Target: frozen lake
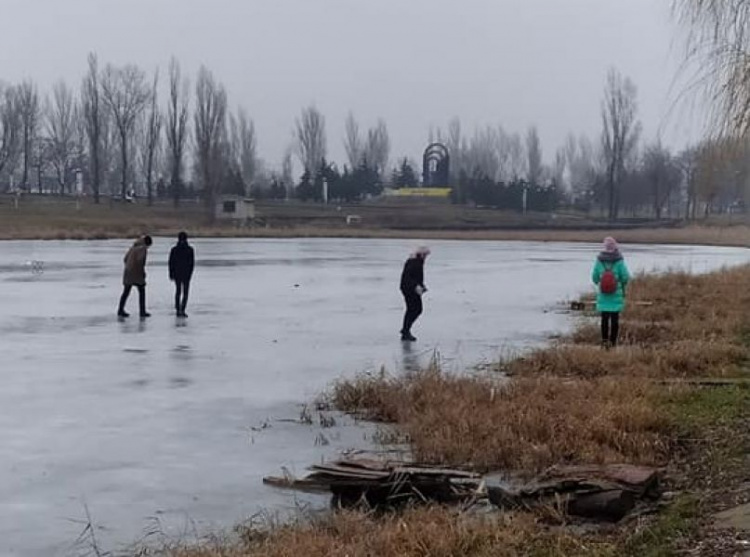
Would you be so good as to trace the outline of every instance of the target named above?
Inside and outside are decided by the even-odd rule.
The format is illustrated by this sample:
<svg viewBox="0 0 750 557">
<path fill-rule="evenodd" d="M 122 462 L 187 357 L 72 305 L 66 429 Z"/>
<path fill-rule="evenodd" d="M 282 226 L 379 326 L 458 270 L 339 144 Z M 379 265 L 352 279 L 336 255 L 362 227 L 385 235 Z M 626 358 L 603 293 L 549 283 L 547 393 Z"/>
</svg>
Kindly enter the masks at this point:
<svg viewBox="0 0 750 557">
<path fill-rule="evenodd" d="M 157 518 L 164 529 L 226 527 L 262 509 L 283 509 L 293 505 L 295 496 L 263 487 L 261 477 L 279 472 L 282 466 L 301 473 L 307 465 L 346 447 L 366 447 L 365 430 L 351 424 L 324 431 L 331 445 L 315 444 L 322 429 L 278 420 L 299 418 L 300 404 L 308 402 L 337 377 L 382 367 L 397 369 L 427 361 L 436 350 L 453 369 L 489 360 L 500 354 L 544 341 L 570 324 L 569 317 L 553 310 L 558 303 L 586 291 L 597 246 L 578 244 L 432 241 L 433 254 L 426 267 L 426 312 L 413 331 L 421 340 L 407 351 L 398 340 L 403 305 L 397 286 L 403 262 L 414 242 L 379 240 L 196 240 L 198 264 L 187 321 L 177 321 L 172 314 L 172 285 L 167 281 L 166 259 L 171 240 L 157 238 L 149 256 L 149 307 L 154 316 L 146 322 L 115 319 L 124 252 L 131 242 L 0 242 L 0 336 L 3 384 L 0 390 L 0 556 L 72 555 L 88 509 L 100 540 L 109 549 L 137 539 Z M 703 247 L 623 246 L 631 271 L 679 268 L 700 272 L 750 261 L 748 250 Z M 137 295 L 134 291 L 129 308 L 135 313 Z"/>
</svg>

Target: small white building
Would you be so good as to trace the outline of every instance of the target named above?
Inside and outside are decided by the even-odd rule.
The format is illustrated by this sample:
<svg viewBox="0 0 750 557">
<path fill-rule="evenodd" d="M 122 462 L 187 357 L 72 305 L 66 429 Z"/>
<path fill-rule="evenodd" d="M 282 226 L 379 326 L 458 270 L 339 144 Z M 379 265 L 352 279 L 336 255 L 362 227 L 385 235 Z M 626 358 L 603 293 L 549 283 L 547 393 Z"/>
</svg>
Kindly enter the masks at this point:
<svg viewBox="0 0 750 557">
<path fill-rule="evenodd" d="M 236 195 L 221 195 L 217 200 L 215 208 L 215 216 L 217 221 L 229 221 L 241 224 L 247 224 L 255 218 L 255 204 L 253 199 L 243 197 Z"/>
</svg>

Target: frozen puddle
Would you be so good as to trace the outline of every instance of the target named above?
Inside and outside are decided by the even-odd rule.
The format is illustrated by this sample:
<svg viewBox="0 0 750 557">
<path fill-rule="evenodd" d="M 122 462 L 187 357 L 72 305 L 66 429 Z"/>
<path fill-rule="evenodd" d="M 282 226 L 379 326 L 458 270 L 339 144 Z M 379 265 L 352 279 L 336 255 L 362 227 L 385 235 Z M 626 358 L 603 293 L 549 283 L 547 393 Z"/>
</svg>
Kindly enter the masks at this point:
<svg viewBox="0 0 750 557">
<path fill-rule="evenodd" d="M 157 239 L 150 256 L 148 294 L 152 320 L 118 322 L 114 316 L 120 287 L 122 256 L 130 242 L 0 242 L 0 339 L 3 387 L 0 391 L 0 555 L 69 555 L 85 524 L 87 507 L 101 543 L 109 550 L 139 539 L 155 520 L 169 533 L 227 527 L 263 509 L 280 512 L 296 505 L 295 495 L 263 487 L 261 478 L 287 467 L 292 473 L 343 449 L 367 446 L 368 429 L 342 419 L 334 429 L 295 424 L 302 408 L 336 378 L 362 371 L 417 366 L 437 352 L 453 369 L 478 363 L 517 348 L 533 345 L 570 325 L 567 317 L 547 309 L 586 290 L 596 246 L 573 244 L 480 242 L 432 242 L 433 254 L 427 265 L 427 312 L 414 330 L 421 342 L 407 349 L 398 342 L 402 305 L 397 286 L 402 264 L 414 242 L 373 240 L 204 240 L 194 242 L 199 262 L 186 322 L 171 316 L 172 294 L 165 263 L 172 240 Z M 749 261 L 747 250 L 698 247 L 624 246 L 632 271 L 677 267 L 699 272 Z"/>
</svg>

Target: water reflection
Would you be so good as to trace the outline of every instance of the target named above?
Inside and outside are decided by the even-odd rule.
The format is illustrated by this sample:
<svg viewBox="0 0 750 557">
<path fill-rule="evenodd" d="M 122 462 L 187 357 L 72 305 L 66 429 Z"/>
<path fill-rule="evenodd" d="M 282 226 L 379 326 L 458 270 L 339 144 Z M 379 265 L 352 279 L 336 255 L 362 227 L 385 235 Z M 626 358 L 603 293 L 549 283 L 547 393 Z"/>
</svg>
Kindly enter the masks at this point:
<svg viewBox="0 0 750 557">
<path fill-rule="evenodd" d="M 402 342 L 402 369 L 407 372 L 416 371 L 420 369 L 419 352 L 415 351 L 413 342 Z"/>
</svg>

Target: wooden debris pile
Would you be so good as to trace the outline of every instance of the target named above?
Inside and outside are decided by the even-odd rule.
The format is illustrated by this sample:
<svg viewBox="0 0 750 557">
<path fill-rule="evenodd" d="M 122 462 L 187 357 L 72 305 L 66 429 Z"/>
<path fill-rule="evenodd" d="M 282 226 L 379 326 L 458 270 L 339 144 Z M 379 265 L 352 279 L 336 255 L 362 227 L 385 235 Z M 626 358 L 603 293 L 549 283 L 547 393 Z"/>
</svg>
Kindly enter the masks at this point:
<svg viewBox="0 0 750 557">
<path fill-rule="evenodd" d="M 476 499 L 482 485 L 482 477 L 469 472 L 398 462 L 363 459 L 347 459 L 325 464 L 311 466 L 309 475 L 301 479 L 288 476 L 283 478 L 271 477 L 264 478 L 264 483 L 271 486 L 313 492 L 329 491 L 333 494 L 332 505 L 339 508 L 349 508 L 362 505 L 371 508 L 396 507 L 411 503 L 427 502 L 450 503 L 464 503 Z"/>
<path fill-rule="evenodd" d="M 660 480 L 657 469 L 627 465 L 605 465 L 603 466 L 577 466 L 553 467 L 533 482 L 515 487 L 487 486 L 487 491 L 490 501 L 500 508 L 508 510 L 530 509 L 536 506 L 562 503 L 563 508 L 569 515 L 603 521 L 618 522 L 634 509 L 638 501 L 657 499 L 660 495 Z"/>
</svg>

